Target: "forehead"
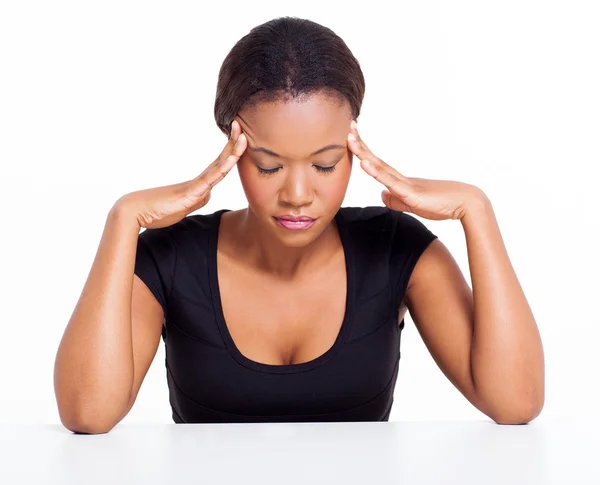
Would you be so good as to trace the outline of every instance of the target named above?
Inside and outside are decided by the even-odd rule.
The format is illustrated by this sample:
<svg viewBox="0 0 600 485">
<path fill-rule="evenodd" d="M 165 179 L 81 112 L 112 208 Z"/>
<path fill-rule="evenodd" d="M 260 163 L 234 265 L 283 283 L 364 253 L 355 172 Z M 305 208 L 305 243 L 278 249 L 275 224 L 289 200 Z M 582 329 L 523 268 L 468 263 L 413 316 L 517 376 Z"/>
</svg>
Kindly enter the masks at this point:
<svg viewBox="0 0 600 485">
<path fill-rule="evenodd" d="M 286 157 L 292 158 L 305 156 L 328 144 L 335 143 L 345 144 L 347 134 L 352 117 L 349 103 L 342 99 L 323 96 L 316 94 L 299 100 L 283 100 L 262 102 L 250 107 L 242 109 L 236 118 L 247 136 L 250 146 L 260 146 L 269 149 Z"/>
</svg>

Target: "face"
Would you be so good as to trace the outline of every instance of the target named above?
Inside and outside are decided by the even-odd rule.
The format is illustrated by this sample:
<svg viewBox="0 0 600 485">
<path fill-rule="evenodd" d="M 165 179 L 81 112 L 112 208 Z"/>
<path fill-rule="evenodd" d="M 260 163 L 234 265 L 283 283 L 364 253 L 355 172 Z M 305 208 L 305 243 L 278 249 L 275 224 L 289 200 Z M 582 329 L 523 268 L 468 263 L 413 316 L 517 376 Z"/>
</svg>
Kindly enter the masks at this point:
<svg viewBox="0 0 600 485">
<path fill-rule="evenodd" d="M 352 119 L 349 103 L 317 94 L 298 101 L 288 101 L 264 102 L 240 111 L 236 118 L 248 140 L 247 147 L 237 164 L 238 170 L 251 215 L 255 217 L 262 230 L 268 231 L 288 246 L 302 246 L 315 239 L 329 224 L 341 206 L 346 192 L 351 172 L 353 154 L 347 146 L 347 137 Z M 275 218 L 282 215 L 306 216 L 318 219 L 307 229 L 292 230 L 282 227 Z"/>
</svg>

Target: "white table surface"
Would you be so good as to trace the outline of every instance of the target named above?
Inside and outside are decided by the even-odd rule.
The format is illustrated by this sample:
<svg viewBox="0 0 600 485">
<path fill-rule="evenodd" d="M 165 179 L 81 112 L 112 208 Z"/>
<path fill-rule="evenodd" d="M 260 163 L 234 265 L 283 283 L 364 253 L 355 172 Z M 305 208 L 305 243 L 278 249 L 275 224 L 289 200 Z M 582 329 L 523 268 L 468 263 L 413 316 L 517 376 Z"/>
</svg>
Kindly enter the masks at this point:
<svg viewBox="0 0 600 485">
<path fill-rule="evenodd" d="M 304 484 L 500 484 L 504 485 L 581 484 L 600 484 L 600 423 L 540 418 L 525 426 L 500 426 L 491 421 L 431 422 L 285 423 L 219 424 L 120 424 L 108 433 L 101 435 L 76 435 L 57 424 L 0 424 L 0 484 L 171 484 Z"/>
</svg>

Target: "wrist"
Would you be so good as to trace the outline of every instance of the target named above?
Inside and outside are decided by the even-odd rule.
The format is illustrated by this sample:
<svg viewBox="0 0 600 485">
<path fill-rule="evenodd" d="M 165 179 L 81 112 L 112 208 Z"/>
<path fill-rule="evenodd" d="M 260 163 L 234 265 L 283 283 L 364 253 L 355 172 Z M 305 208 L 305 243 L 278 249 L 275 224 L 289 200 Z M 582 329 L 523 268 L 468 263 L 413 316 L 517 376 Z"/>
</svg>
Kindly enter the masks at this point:
<svg viewBox="0 0 600 485">
<path fill-rule="evenodd" d="M 113 206 L 110 210 L 108 217 L 113 220 L 123 224 L 128 224 L 137 227 L 138 231 L 143 227 L 140 225 L 138 220 L 137 213 L 131 206 L 126 196 L 122 196 Z"/>
<path fill-rule="evenodd" d="M 492 205 L 490 200 L 484 192 L 480 188 L 473 186 L 473 189 L 465 203 L 463 213 L 460 219 L 462 223 L 473 217 L 477 217 L 478 214 L 488 214 L 492 209 Z"/>
</svg>

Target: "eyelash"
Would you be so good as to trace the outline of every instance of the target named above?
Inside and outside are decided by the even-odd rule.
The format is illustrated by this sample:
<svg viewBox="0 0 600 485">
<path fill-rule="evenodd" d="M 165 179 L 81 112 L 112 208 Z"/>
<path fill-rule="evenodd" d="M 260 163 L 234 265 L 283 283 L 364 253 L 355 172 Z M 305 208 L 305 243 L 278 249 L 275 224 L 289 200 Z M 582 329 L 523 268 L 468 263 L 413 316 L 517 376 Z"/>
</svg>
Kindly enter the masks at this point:
<svg viewBox="0 0 600 485">
<path fill-rule="evenodd" d="M 317 170 L 319 172 L 326 174 L 330 173 L 334 171 L 337 165 L 337 164 L 330 167 L 322 167 L 315 165 L 314 166 Z M 281 168 L 269 169 L 263 169 L 259 167 L 257 167 L 260 174 L 263 175 L 270 175 L 275 173 Z"/>
</svg>

